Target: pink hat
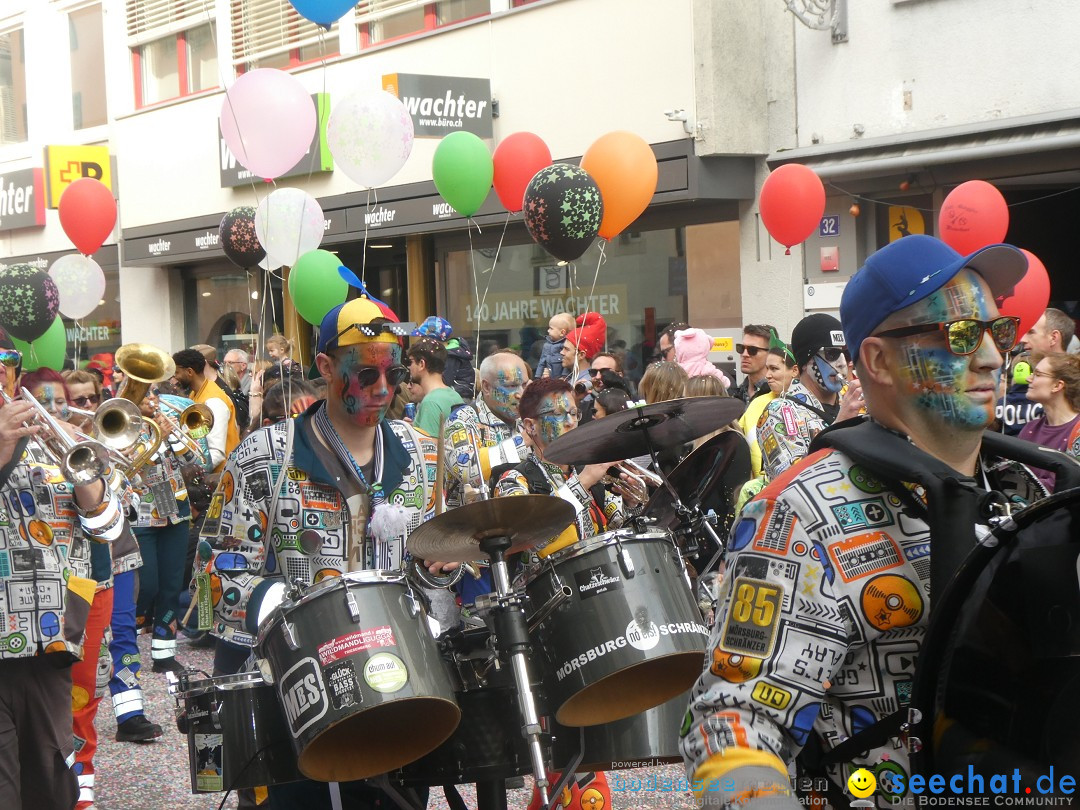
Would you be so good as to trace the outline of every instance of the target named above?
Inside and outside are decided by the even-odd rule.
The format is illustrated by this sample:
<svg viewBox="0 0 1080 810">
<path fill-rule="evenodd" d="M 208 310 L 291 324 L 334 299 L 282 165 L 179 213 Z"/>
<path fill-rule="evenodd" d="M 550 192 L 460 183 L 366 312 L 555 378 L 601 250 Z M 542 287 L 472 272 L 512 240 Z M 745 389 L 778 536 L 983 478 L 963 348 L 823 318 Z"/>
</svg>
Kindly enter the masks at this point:
<svg viewBox="0 0 1080 810">
<path fill-rule="evenodd" d="M 708 375 L 718 377 L 726 388 L 730 387 L 730 382 L 726 375 L 711 362 L 707 358 L 712 346 L 712 338 L 703 330 L 696 328 L 691 328 L 675 332 L 674 342 L 676 361 L 687 373 L 691 377 L 703 375 Z"/>
</svg>

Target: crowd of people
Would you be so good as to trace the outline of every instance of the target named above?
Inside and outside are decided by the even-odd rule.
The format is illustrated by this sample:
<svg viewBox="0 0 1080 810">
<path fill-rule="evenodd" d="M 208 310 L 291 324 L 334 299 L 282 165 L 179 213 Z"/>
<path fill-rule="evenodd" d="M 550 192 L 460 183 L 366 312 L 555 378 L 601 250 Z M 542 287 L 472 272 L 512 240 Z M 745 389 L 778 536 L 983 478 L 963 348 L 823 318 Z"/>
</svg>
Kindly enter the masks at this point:
<svg viewBox="0 0 1080 810">
<path fill-rule="evenodd" d="M 575 521 L 544 548 L 546 554 L 627 524 L 642 513 L 649 492 L 612 482 L 610 464 L 565 465 L 545 457 L 547 447 L 578 425 L 630 408 L 686 397 L 735 397 L 746 404 L 741 419 L 714 428 L 744 435 L 752 458 L 741 493 L 730 505 L 733 528 L 717 582 L 712 646 L 682 729 L 682 749 L 699 798 L 709 807 L 741 806 L 756 797 L 795 808 L 789 780 L 798 753 L 816 736 L 833 789 L 843 788 L 848 764 L 907 768 L 906 754 L 890 742 L 843 744 L 865 727 L 886 722 L 904 702 L 916 656 L 900 667 L 885 663 L 891 628 L 925 629 L 931 588 L 928 546 L 942 543 L 917 472 L 930 463 L 945 463 L 973 488 L 1007 491 L 1012 504 L 1032 503 L 1054 489 L 1053 473 L 983 458 L 982 435 L 1001 410 L 1020 437 L 1080 458 L 1080 357 L 1066 353 L 1073 322 L 1051 308 L 1025 336 L 993 303 L 1022 277 L 1026 264 L 1018 249 L 994 245 L 965 258 L 934 238 L 912 235 L 872 255 L 847 286 L 838 319 L 818 312 L 799 321 L 786 342 L 770 324 L 746 324 L 738 346 L 739 384 L 708 360 L 713 340 L 704 330 L 676 322 L 659 332 L 655 357 L 635 384 L 625 375 L 625 352 L 609 350 L 607 324 L 598 313 L 554 315 L 535 369 L 514 349 L 495 350 L 475 362 L 468 341 L 439 315 L 406 327 L 384 303 L 362 296 L 333 308 L 319 324 L 315 380 L 307 379 L 284 337 L 266 340 L 267 360 L 201 345 L 172 353 L 173 376 L 155 381 L 138 401 L 147 458 L 119 485 L 105 458 L 101 477 L 64 481 L 29 402 L 15 398 L 0 409 L 0 476 L 10 519 L 0 525 L 13 580 L 2 594 L 9 632 L 0 659 L 5 705 L 25 701 L 19 712 L 0 711 L 0 724 L 17 743 L 0 746 L 0 796 L 14 800 L 48 783 L 39 807 L 93 807 L 94 714 L 106 688 L 111 694 L 119 742 L 150 743 L 164 731 L 143 713 L 137 632 L 149 632 L 153 673 L 178 671 L 177 633 L 215 645 L 214 677 L 248 669 L 259 626 L 284 597 L 286 581 L 307 587 L 348 572 L 418 566 L 433 575 L 452 575 L 458 563 L 409 559 L 407 536 L 438 509 L 453 509 L 487 498 L 546 493 L 574 505 Z M 0 342 L 0 378 L 11 392 L 23 387 L 71 436 L 94 433 L 95 412 L 125 388 L 124 369 L 107 357 L 62 375 L 45 369 L 21 375 L 21 356 L 6 335 Z M 335 786 L 306 780 L 269 788 L 272 807 L 392 807 L 383 791 L 364 780 Z M 495 590 L 481 561 L 452 591 L 429 589 L 433 615 L 442 628 L 484 625 L 470 610 L 478 595 Z M 898 449 L 913 469 L 911 480 L 893 481 L 840 439 L 846 434 Z M 670 472 L 709 435 L 685 446 L 660 448 L 655 472 Z M 571 783 L 579 796 L 590 790 L 613 806 L 604 774 L 586 773 Z M 1018 391 L 1043 409 L 1022 421 L 1008 406 Z M 1021 353 L 1007 382 L 1000 369 L 1017 344 Z M 256 796 L 244 792 L 240 806 L 255 806 Z"/>
</svg>

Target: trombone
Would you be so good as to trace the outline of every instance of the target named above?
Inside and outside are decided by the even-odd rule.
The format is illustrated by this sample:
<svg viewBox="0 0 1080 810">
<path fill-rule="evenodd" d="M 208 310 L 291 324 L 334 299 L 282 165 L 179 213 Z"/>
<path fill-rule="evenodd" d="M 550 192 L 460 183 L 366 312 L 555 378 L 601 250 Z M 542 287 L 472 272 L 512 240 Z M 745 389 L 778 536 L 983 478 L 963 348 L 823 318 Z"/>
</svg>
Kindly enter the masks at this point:
<svg viewBox="0 0 1080 810">
<path fill-rule="evenodd" d="M 186 449 L 195 455 L 197 459 L 204 460 L 205 454 L 202 448 L 196 440 L 196 433 L 200 437 L 205 436 L 212 428 L 214 424 L 214 418 L 212 410 L 206 405 L 201 403 L 195 403 L 183 410 L 177 420 L 170 416 L 160 406 L 155 414 L 164 419 L 169 428 L 170 434 L 176 436 L 184 445 Z"/>
<path fill-rule="evenodd" d="M 23 423 L 28 427 L 38 424 L 42 429 L 34 438 L 53 464 L 57 466 L 66 480 L 76 486 L 86 485 L 101 480 L 114 492 L 120 492 L 124 485 L 121 474 L 113 468 L 110 450 L 101 443 L 89 438 L 81 440 L 72 437 L 38 400 L 22 387 L 17 396 L 32 405 L 35 413 L 32 421 Z M 16 400 L 1 388 L 0 393 L 5 404 L 11 404 Z"/>
</svg>

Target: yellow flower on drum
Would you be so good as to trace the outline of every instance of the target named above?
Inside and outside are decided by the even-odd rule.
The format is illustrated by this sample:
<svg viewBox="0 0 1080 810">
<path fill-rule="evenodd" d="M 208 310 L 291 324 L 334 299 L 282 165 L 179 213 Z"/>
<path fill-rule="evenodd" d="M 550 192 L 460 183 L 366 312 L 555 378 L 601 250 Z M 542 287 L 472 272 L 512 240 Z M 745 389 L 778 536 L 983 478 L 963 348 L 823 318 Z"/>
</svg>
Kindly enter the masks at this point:
<svg viewBox="0 0 1080 810">
<path fill-rule="evenodd" d="M 906 578 L 892 574 L 885 574 L 874 577 L 864 586 L 861 596 L 861 606 L 867 621 L 875 628 L 882 631 L 910 626 L 916 624 L 923 613 L 924 603 L 916 585 Z"/>
</svg>

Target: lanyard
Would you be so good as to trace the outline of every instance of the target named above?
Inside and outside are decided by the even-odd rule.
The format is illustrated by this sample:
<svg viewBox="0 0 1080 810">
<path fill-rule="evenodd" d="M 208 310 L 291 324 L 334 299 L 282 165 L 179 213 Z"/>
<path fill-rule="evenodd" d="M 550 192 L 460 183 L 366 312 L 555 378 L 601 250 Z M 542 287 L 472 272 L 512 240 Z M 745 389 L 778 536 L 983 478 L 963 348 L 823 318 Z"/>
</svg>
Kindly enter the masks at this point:
<svg viewBox="0 0 1080 810">
<path fill-rule="evenodd" d="M 374 484 L 368 483 L 361 467 L 352 456 L 327 415 L 327 410 L 324 404 L 314 415 L 314 423 L 340 461 L 345 465 L 362 491 L 371 495 L 374 505 L 386 499 L 380 483 L 383 473 L 383 442 L 382 431 L 377 426 L 373 460 L 373 472 Z"/>
</svg>

